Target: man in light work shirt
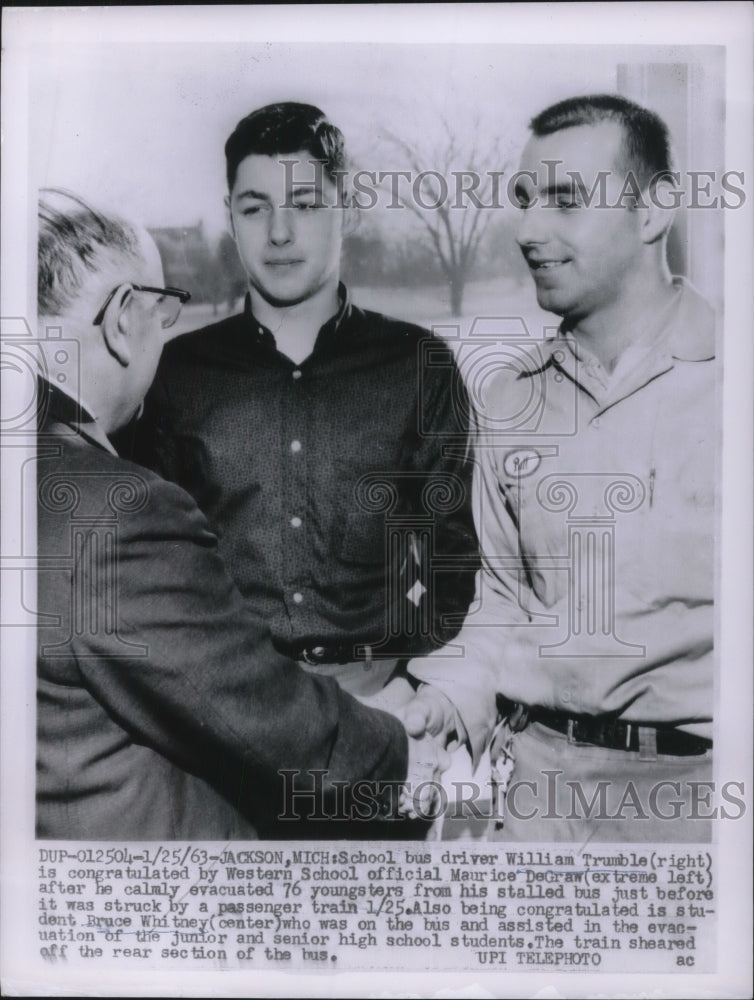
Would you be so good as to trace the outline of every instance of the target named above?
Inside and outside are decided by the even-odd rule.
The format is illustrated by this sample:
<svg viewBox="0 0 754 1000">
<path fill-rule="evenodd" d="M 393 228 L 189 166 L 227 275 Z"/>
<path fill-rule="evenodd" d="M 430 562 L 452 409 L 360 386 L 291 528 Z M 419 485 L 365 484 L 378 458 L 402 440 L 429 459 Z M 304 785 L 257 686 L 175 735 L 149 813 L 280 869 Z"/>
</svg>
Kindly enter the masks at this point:
<svg viewBox="0 0 754 1000">
<path fill-rule="evenodd" d="M 542 307 L 563 317 L 557 336 L 539 343 L 497 376 L 481 411 L 475 484 L 483 565 L 478 575 L 479 612 L 470 615 L 455 642 L 465 648 L 463 669 L 441 652 L 410 664 L 411 673 L 426 682 L 406 712 L 410 730 L 465 737 L 476 761 L 494 730 L 501 702 L 509 723 L 492 745 L 502 783 L 509 783 L 501 838 L 513 840 L 701 840 L 709 836 L 712 729 L 714 529 L 717 442 L 713 311 L 691 286 L 671 277 L 665 258 L 674 197 L 667 127 L 656 115 L 618 96 L 567 99 L 533 118 L 516 190 L 522 213 L 519 241 Z M 516 758 L 511 776 L 508 753 Z"/>
<path fill-rule="evenodd" d="M 157 447 L 151 461 L 161 473 L 188 489 L 220 534 L 220 549 L 239 588 L 269 623 L 277 648 L 317 672 L 334 676 L 350 692 L 367 695 L 380 689 L 400 659 L 444 644 L 458 629 L 472 597 L 477 546 L 470 506 L 471 465 L 467 460 L 467 396 L 449 349 L 419 327 L 355 307 L 339 278 L 341 245 L 349 212 L 343 135 L 317 107 L 285 102 L 260 109 L 241 120 L 226 144 L 228 221 L 250 284 L 244 312 L 172 343 L 165 352 L 141 434 Z"/>
</svg>

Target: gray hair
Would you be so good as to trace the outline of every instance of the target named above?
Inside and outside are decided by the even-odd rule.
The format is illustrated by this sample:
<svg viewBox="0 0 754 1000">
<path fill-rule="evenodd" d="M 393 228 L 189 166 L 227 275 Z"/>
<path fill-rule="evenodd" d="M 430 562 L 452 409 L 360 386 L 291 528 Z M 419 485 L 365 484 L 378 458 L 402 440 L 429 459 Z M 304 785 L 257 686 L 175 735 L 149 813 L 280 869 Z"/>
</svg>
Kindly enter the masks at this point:
<svg viewBox="0 0 754 1000">
<path fill-rule="evenodd" d="M 72 304 L 88 276 L 97 273 L 112 263 L 115 256 L 120 255 L 139 261 L 141 257 L 139 236 L 135 228 L 123 220 L 97 211 L 76 195 L 63 189 L 45 188 L 40 193 L 38 212 L 39 227 L 38 244 L 38 310 L 41 315 L 57 315 L 62 313 Z"/>
</svg>

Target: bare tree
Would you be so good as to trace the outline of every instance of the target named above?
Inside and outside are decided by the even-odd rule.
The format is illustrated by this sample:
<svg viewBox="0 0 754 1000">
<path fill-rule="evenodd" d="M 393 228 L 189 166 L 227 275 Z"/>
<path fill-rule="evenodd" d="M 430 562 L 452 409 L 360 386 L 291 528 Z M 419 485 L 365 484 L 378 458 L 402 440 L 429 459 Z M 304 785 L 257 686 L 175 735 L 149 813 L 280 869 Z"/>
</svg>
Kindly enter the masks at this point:
<svg viewBox="0 0 754 1000">
<path fill-rule="evenodd" d="M 434 249 L 449 290 L 451 311 L 455 317 L 461 314 L 465 288 L 482 241 L 496 210 L 503 206 L 503 174 L 507 167 L 501 137 L 487 134 L 478 119 L 464 125 L 464 138 L 460 138 L 459 131 L 443 116 L 435 139 L 409 140 L 389 130 L 382 132 L 388 141 L 401 155 L 410 174 L 410 184 L 397 185 L 391 177 L 391 196 L 395 198 L 419 220 Z"/>
</svg>

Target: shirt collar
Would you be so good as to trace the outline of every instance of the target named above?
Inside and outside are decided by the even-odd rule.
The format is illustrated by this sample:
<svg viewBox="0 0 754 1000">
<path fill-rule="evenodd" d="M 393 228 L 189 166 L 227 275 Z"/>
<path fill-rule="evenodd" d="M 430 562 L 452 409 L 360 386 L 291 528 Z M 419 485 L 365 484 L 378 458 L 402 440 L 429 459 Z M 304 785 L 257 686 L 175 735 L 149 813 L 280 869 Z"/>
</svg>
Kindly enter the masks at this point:
<svg viewBox="0 0 754 1000">
<path fill-rule="evenodd" d="M 114 455 L 118 455 L 112 444 L 96 419 L 80 400 L 78 400 L 61 387 L 54 385 L 40 376 L 38 381 L 40 404 L 39 408 L 40 420 L 46 418 L 66 425 L 90 442 L 104 449 Z"/>
<path fill-rule="evenodd" d="M 676 305 L 675 314 L 671 322 L 668 344 L 673 358 L 684 361 L 701 361 L 710 360 L 715 357 L 716 322 L 714 310 L 691 283 L 677 276 L 673 281 L 680 291 Z"/>
<path fill-rule="evenodd" d="M 669 357 L 675 360 L 693 362 L 712 360 L 715 355 L 715 314 L 711 306 L 686 278 L 674 277 L 672 282 L 678 291 L 674 299 L 663 313 L 655 329 L 657 358 Z M 559 365 L 565 341 L 572 342 L 575 338 L 561 325 L 557 332 L 547 338 L 538 345 L 539 350 L 521 375 L 532 375 L 542 371 L 551 364 Z M 573 352 L 578 359 L 581 348 L 576 344 Z"/>
<path fill-rule="evenodd" d="M 317 352 L 327 345 L 337 340 L 351 317 L 352 309 L 350 294 L 344 283 L 340 282 L 338 286 L 338 310 L 319 330 L 313 353 Z M 256 343 L 275 349 L 275 341 L 274 334 L 257 320 L 252 311 L 250 295 L 247 291 L 244 308 L 245 321 L 247 328 L 251 327 Z"/>
</svg>

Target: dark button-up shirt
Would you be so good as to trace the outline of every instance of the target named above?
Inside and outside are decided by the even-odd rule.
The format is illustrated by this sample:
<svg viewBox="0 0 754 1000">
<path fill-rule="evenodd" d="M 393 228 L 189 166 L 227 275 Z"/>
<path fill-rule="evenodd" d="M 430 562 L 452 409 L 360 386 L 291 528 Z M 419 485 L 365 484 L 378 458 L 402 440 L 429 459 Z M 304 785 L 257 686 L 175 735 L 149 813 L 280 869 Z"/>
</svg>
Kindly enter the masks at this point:
<svg viewBox="0 0 754 1000">
<path fill-rule="evenodd" d="M 297 657 L 305 650 L 324 661 L 348 661 L 365 654 L 398 656 L 438 646 L 457 632 L 472 597 L 477 546 L 470 506 L 470 462 L 468 454 L 468 398 L 450 349 L 424 329 L 352 306 L 342 285 L 340 311 L 320 329 L 312 354 L 298 366 L 277 350 L 274 335 L 255 320 L 247 298 L 246 311 L 169 343 L 142 420 L 140 456 L 192 494 L 220 536 L 220 551 L 241 591 L 266 618 L 279 647 Z"/>
</svg>

